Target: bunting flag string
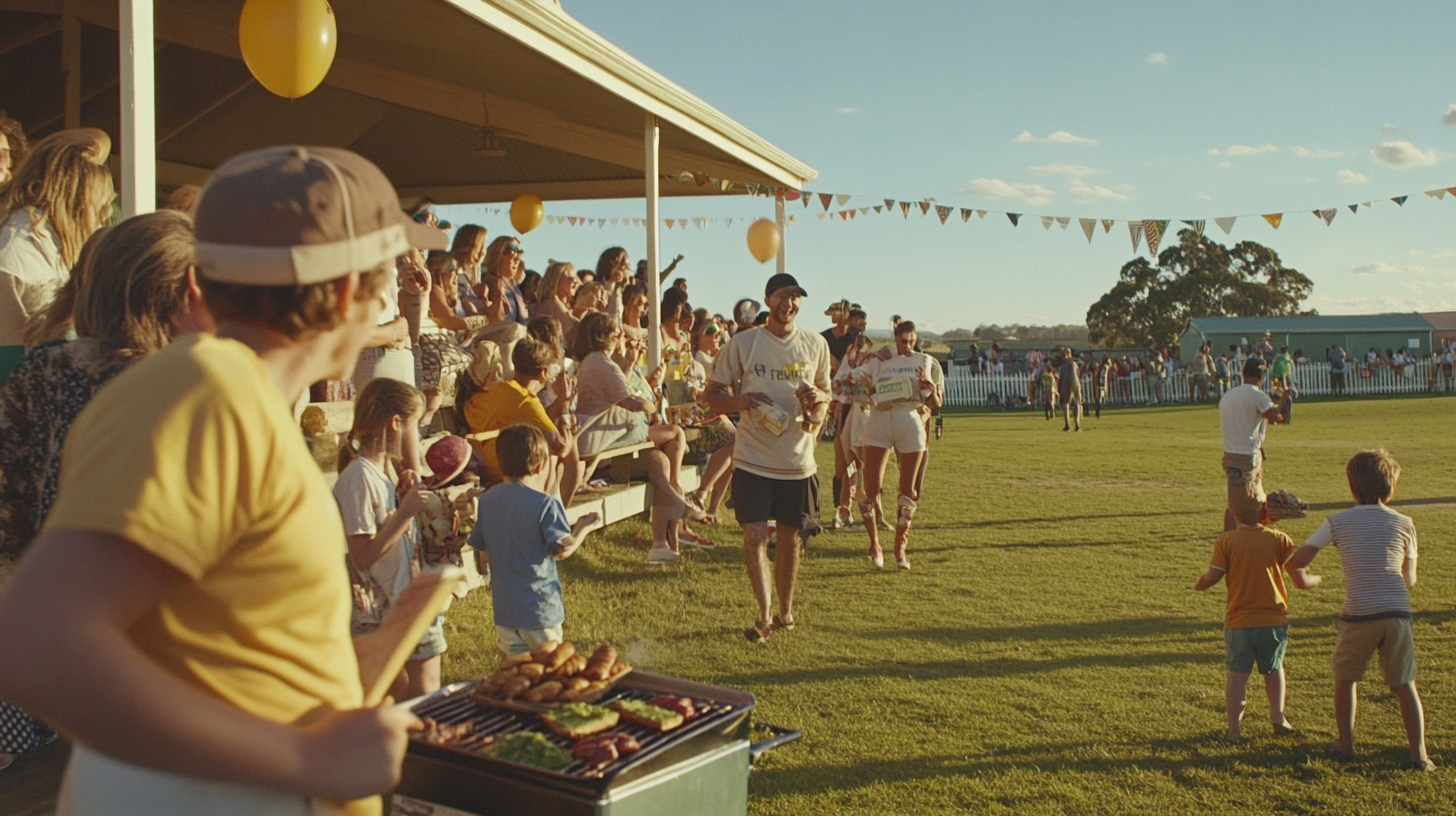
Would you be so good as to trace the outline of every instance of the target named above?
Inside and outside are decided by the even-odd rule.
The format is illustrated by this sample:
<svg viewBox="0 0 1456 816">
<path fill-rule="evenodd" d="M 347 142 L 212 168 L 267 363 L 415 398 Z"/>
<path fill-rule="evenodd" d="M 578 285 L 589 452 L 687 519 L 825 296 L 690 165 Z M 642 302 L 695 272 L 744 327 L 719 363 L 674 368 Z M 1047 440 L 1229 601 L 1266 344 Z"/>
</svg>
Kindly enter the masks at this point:
<svg viewBox="0 0 1456 816">
<path fill-rule="evenodd" d="M 1326 226 L 1330 226 L 1332 222 L 1337 214 L 1338 210 L 1334 208 L 1328 208 L 1314 211 L 1315 216 L 1323 220 Z"/>
<path fill-rule="evenodd" d="M 1201 237 L 1203 236 L 1206 222 L 1205 220 L 1200 219 L 1198 220 L 1182 220 L 1182 223 L 1186 224 L 1190 227 L 1195 230 L 1196 234 Z"/>
<path fill-rule="evenodd" d="M 1403 205 L 1409 196 L 1407 195 L 1401 195 L 1403 196 L 1393 197 L 1390 200 L 1397 204 L 1399 206 L 1403 207 Z"/>
</svg>

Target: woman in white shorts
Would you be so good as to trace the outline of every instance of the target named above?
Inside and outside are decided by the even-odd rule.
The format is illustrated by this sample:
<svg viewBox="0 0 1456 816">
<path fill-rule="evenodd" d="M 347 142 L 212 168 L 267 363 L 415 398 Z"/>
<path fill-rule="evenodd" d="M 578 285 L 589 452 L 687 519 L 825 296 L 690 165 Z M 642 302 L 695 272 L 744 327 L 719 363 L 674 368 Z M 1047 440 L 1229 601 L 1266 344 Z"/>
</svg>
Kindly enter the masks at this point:
<svg viewBox="0 0 1456 816">
<path fill-rule="evenodd" d="M 941 391 L 932 380 L 931 367 L 939 364 L 927 354 L 913 351 L 919 339 L 914 324 L 906 320 L 895 325 L 895 354 L 888 354 L 888 349 L 869 359 L 860 370 L 871 394 L 872 407 L 865 430 L 863 442 L 865 494 L 859 506 L 870 538 L 870 557 L 872 565 L 878 568 L 884 564 L 879 538 L 878 522 L 883 516 L 880 493 L 889 452 L 893 449 L 899 456 L 900 481 L 895 532 L 895 555 L 897 563 L 903 569 L 911 568 L 906 553 L 909 531 L 919 500 L 916 479 L 920 462 L 927 449 L 926 425 L 921 412 L 922 407 L 939 408 L 943 398 Z"/>
<path fill-rule="evenodd" d="M 835 438 L 835 445 L 839 447 L 846 466 L 845 477 L 842 481 L 840 496 L 835 497 L 838 506 L 832 526 L 834 530 L 853 530 L 852 509 L 856 494 L 862 490 L 860 475 L 863 471 L 862 449 L 864 432 L 872 406 L 867 388 L 856 375 L 856 369 L 867 361 L 873 340 L 863 333 L 859 333 L 847 349 L 838 371 L 832 382 L 833 398 L 843 405 L 843 426 Z"/>
</svg>

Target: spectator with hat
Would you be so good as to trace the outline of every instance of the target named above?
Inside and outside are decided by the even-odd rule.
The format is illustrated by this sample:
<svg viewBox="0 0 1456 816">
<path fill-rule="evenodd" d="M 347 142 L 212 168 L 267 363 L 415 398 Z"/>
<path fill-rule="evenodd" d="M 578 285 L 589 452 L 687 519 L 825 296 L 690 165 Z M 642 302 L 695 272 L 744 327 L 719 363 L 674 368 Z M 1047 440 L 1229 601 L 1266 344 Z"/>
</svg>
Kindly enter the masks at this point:
<svg viewBox="0 0 1456 816">
<path fill-rule="evenodd" d="M 793 276 L 782 272 L 770 278 L 764 291 L 769 315 L 763 327 L 738 332 L 718 357 L 706 391 L 710 409 L 715 413 L 740 413 L 734 452 L 733 493 L 736 519 L 745 529 L 745 565 L 757 605 L 758 618 L 745 634 L 753 641 L 766 640 L 773 631 L 794 628 L 793 603 L 802 540 L 819 533 L 819 488 L 814 450 L 818 430 L 827 413 L 830 384 L 829 350 L 824 338 L 794 324 L 806 293 Z M 768 521 L 776 520 L 777 556 L 772 584 L 767 553 Z M 773 589 L 778 593 L 778 614 L 770 618 Z"/>
<path fill-rule="evenodd" d="M 21 561 L 0 602 L 0 697 L 32 711 L 73 738 L 75 746 L 61 797 L 77 815 L 127 812 L 160 815 L 211 812 L 310 814 L 314 797 L 345 800 L 376 796 L 396 784 L 413 715 L 400 706 L 365 708 L 359 661 L 350 633 L 351 589 L 341 565 L 348 548 L 338 509 L 298 429 L 291 407 L 312 381 L 347 378 L 380 313 L 379 293 L 394 259 L 412 247 L 444 249 L 441 232 L 409 220 L 381 170 L 343 148 L 284 146 L 249 152 L 219 165 L 201 194 L 195 217 L 195 258 L 204 300 L 216 323 L 216 334 L 189 334 L 127 369 L 98 394 L 71 428 L 58 496 L 44 530 Z"/>
</svg>

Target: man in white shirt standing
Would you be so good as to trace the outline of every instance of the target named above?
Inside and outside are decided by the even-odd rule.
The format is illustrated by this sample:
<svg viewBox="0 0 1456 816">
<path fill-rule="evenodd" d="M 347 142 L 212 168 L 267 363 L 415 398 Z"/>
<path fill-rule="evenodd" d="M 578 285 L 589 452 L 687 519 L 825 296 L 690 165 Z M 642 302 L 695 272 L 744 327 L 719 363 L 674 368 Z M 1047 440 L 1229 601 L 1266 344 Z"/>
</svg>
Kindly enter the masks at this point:
<svg viewBox="0 0 1456 816">
<path fill-rule="evenodd" d="M 765 641 L 774 630 L 794 628 L 793 599 L 802 540 L 819 532 L 819 489 L 815 451 L 818 429 L 827 414 L 831 373 L 829 347 L 822 336 L 794 325 L 805 293 L 791 274 L 775 274 L 766 285 L 766 304 L 770 314 L 765 325 L 737 332 L 719 355 L 705 393 L 714 414 L 741 413 L 733 454 L 735 469 L 732 482 L 736 519 L 745 530 L 745 564 L 758 607 L 758 619 L 744 634 L 753 642 Z M 767 552 L 768 520 L 777 521 L 777 554 L 774 583 L 778 591 L 779 613 L 770 619 L 772 593 Z"/>
<path fill-rule="evenodd" d="M 1266 367 L 1264 359 L 1254 355 L 1246 360 L 1242 369 L 1242 385 L 1230 389 L 1220 400 L 1219 404 L 1224 450 L 1222 461 L 1228 484 L 1228 507 L 1225 513 L 1225 531 L 1231 531 L 1237 528 L 1236 511 L 1251 504 L 1262 511 L 1266 499 L 1262 484 L 1263 443 L 1268 423 L 1284 424 L 1286 420 L 1269 396 L 1260 389 Z"/>
</svg>

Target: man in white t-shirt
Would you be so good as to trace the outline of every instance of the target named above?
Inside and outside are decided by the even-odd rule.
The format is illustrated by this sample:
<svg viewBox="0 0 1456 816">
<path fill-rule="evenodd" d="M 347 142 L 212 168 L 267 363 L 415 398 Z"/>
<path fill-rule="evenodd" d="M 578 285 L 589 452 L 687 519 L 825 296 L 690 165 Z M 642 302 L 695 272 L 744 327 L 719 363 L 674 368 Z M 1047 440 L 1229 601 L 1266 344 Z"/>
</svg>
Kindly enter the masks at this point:
<svg viewBox="0 0 1456 816">
<path fill-rule="evenodd" d="M 831 375 L 829 347 L 822 336 L 794 325 L 805 292 L 791 275 L 780 273 L 770 278 L 765 291 L 769 315 L 765 325 L 738 332 L 718 356 L 705 392 L 713 414 L 740 413 L 733 455 L 735 469 L 732 483 L 736 519 L 745 530 L 745 564 L 758 607 L 758 619 L 745 634 L 754 642 L 766 640 L 775 629 L 793 629 L 793 599 L 802 540 L 819 532 L 819 488 L 814 451 L 818 428 L 827 413 Z M 767 553 L 768 520 L 777 521 L 777 554 L 775 582 L 779 598 L 779 613 L 770 620 L 772 594 Z"/>
<path fill-rule="evenodd" d="M 1269 396 L 1260 389 L 1266 367 L 1264 359 L 1255 355 L 1245 361 L 1242 371 L 1243 384 L 1230 389 L 1219 401 L 1224 451 L 1222 462 L 1227 478 L 1228 504 L 1225 514 L 1225 531 L 1237 529 L 1236 511 L 1251 504 L 1261 511 L 1266 499 L 1262 484 L 1262 447 L 1268 422 L 1283 424 L 1286 420 Z"/>
</svg>

